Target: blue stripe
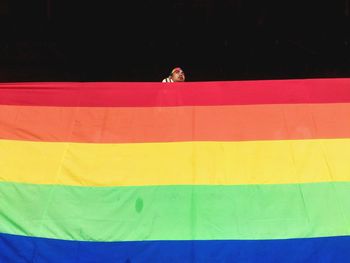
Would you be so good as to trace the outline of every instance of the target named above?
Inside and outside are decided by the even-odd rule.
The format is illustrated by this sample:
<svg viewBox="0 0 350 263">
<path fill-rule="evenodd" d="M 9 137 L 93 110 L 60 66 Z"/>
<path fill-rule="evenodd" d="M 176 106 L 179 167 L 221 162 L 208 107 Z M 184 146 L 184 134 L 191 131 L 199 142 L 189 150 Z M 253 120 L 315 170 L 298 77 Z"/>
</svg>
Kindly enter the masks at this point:
<svg viewBox="0 0 350 263">
<path fill-rule="evenodd" d="M 0 262 L 12 263 L 42 263 L 46 262 L 55 263 L 111 262 L 113 263 L 164 262 L 168 263 L 173 262 L 246 262 L 315 262 L 350 262 L 350 237 L 335 237 L 300 239 L 274 240 L 255 240 L 195 241 L 158 241 L 124 242 L 91 242 L 56 240 L 52 239 L 27 237 L 4 234 L 0 234 Z"/>
</svg>

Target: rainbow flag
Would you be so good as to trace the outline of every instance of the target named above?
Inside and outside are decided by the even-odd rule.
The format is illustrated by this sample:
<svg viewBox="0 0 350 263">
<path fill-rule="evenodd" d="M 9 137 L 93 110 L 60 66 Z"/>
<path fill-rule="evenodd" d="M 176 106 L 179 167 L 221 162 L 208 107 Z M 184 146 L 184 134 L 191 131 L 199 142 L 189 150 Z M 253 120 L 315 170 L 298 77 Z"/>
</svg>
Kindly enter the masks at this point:
<svg viewBox="0 0 350 263">
<path fill-rule="evenodd" d="M 306 79 L 296 80 L 173 83 L 0 83 L 0 262 L 60 262 L 146 262 L 350 262 L 350 79 Z"/>
</svg>

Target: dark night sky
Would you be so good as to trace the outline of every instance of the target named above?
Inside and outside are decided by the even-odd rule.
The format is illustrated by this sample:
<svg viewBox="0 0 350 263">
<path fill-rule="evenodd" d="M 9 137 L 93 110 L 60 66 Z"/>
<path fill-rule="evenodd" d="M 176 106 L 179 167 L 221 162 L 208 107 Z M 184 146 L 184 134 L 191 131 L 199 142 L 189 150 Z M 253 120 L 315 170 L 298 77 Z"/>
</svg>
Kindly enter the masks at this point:
<svg viewBox="0 0 350 263">
<path fill-rule="evenodd" d="M 211 0 L 135 1 L 29 0 L 0 0 L 0 27 L 2 34 L 0 41 L 0 81 L 160 81 L 175 66 L 183 66 L 189 81 L 252 79 L 300 78 L 327 77 L 350 77 L 350 23 L 349 8 L 350 0 L 327 0 L 323 2 L 314 0 L 267 1 L 259 0 Z"/>
</svg>

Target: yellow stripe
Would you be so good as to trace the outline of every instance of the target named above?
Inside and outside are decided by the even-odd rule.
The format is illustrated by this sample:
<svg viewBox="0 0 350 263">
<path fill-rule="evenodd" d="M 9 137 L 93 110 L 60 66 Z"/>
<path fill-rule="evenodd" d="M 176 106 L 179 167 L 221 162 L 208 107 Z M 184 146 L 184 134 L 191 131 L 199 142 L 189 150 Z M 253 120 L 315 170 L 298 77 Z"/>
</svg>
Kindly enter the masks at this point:
<svg viewBox="0 0 350 263">
<path fill-rule="evenodd" d="M 189 184 L 200 185 L 277 184 L 340 181 L 350 181 L 350 139 L 330 139 L 326 140 L 255 141 L 237 142 L 185 142 L 163 143 L 123 144 L 94 144 L 72 143 L 32 142 L 0 140 L 0 181 L 40 184 L 56 184 L 86 186 L 131 186 L 154 185 L 176 185 Z"/>
</svg>

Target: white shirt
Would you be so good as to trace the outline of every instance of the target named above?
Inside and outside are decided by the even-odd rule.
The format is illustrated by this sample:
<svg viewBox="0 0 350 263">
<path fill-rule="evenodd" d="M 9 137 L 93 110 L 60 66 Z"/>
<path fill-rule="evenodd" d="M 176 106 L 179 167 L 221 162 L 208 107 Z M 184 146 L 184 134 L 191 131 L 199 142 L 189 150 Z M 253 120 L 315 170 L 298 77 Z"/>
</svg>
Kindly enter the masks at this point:
<svg viewBox="0 0 350 263">
<path fill-rule="evenodd" d="M 175 82 L 169 77 L 164 79 L 163 80 L 162 82 Z"/>
</svg>

